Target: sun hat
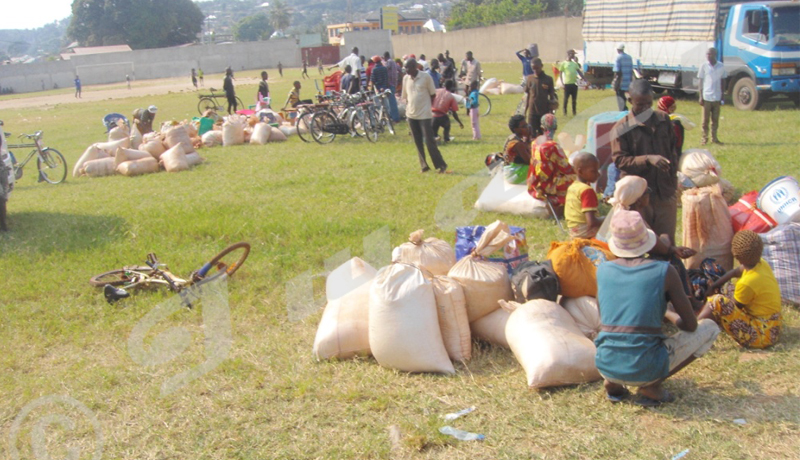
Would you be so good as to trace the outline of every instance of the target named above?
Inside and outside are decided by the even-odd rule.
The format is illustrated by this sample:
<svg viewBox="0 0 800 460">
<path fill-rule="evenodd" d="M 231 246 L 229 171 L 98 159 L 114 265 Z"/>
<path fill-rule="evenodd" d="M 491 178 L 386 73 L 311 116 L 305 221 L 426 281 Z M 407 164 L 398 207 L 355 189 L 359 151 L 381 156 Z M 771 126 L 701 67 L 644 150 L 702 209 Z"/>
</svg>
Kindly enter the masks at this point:
<svg viewBox="0 0 800 460">
<path fill-rule="evenodd" d="M 619 42 L 616 48 L 618 50 L 624 50 L 625 48 L 625 47 L 624 43 Z"/>
<path fill-rule="evenodd" d="M 610 251 L 618 257 L 625 258 L 640 257 L 655 246 L 657 238 L 654 232 L 647 228 L 641 216 L 638 212 L 632 211 L 621 210 L 614 214 L 610 225 L 611 237 L 608 242 Z"/>
<path fill-rule="evenodd" d="M 147 108 L 148 112 L 153 113 L 153 114 L 157 112 L 158 109 L 157 108 L 155 105 L 152 105 Z"/>
</svg>

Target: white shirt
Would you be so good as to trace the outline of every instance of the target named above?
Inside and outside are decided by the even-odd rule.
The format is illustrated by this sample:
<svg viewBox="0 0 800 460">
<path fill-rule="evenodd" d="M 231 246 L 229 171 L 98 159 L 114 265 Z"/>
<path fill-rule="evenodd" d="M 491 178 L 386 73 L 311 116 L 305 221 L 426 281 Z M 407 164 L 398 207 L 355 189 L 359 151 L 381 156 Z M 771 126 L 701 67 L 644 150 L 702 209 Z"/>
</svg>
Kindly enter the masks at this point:
<svg viewBox="0 0 800 460">
<path fill-rule="evenodd" d="M 402 92 L 402 98 L 407 101 L 406 110 L 406 117 L 410 119 L 420 120 L 431 119 L 432 115 L 431 96 L 436 95 L 436 89 L 432 78 L 427 72 L 418 71 L 417 76 L 413 77 L 407 74 L 403 77 Z"/>
<path fill-rule="evenodd" d="M 423 70 L 428 70 L 430 67 L 429 63 L 425 60 L 420 59 L 420 60 L 416 61 L 423 67 Z"/>
<path fill-rule="evenodd" d="M 722 79 L 727 77 L 727 74 L 722 63 L 718 61 L 712 66 L 707 60 L 700 67 L 698 74 L 698 78 L 702 80 L 702 92 L 703 100 L 713 102 L 721 101 L 722 97 Z"/>
<path fill-rule="evenodd" d="M 359 78 L 359 69 L 363 69 L 360 58 L 357 54 L 352 53 L 343 59 L 337 64 L 339 68 L 343 71 L 347 65 L 351 65 L 351 74 Z"/>
</svg>

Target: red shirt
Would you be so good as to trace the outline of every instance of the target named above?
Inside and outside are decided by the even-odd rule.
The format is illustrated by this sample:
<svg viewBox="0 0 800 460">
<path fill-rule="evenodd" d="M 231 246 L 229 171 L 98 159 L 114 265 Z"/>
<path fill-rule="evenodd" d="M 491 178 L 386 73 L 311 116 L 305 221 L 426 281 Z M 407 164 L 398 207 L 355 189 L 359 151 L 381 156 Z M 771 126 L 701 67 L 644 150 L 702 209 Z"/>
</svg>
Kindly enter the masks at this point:
<svg viewBox="0 0 800 460">
<path fill-rule="evenodd" d="M 458 105 L 453 95 L 444 88 L 438 88 L 436 92 L 432 107 L 433 117 L 441 117 L 447 115 L 449 111 L 458 112 Z"/>
</svg>

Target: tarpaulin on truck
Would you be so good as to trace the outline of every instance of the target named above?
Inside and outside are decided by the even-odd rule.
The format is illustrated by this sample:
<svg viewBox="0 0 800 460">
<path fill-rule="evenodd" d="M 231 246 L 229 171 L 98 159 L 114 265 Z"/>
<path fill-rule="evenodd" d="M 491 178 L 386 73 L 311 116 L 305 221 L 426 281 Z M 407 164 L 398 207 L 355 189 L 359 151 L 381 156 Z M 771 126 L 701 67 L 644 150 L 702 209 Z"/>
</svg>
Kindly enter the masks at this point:
<svg viewBox="0 0 800 460">
<path fill-rule="evenodd" d="M 590 42 L 694 41 L 713 41 L 717 15 L 718 1 L 714 0 L 586 0 L 585 5 L 583 27 L 584 40 Z"/>
</svg>

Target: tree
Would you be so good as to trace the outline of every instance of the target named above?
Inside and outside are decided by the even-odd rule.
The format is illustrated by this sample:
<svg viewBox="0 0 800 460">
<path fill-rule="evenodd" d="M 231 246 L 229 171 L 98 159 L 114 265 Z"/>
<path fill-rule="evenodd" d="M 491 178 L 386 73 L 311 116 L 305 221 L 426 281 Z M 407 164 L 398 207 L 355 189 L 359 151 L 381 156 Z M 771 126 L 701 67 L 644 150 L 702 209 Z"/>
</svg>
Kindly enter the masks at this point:
<svg viewBox="0 0 800 460">
<path fill-rule="evenodd" d="M 275 0 L 270 7 L 270 25 L 277 31 L 282 31 L 289 27 L 291 21 L 289 8 L 287 6 L 282 0 Z"/>
<path fill-rule="evenodd" d="M 549 4 L 557 0 L 462 0 L 453 5 L 450 18 L 447 24 L 448 30 L 454 30 L 477 27 L 538 18 L 547 10 Z"/>
<path fill-rule="evenodd" d="M 122 44 L 127 44 L 134 49 L 144 49 L 179 45 L 194 41 L 197 35 L 202 29 L 204 15 L 196 5 L 190 0 L 74 0 L 72 4 L 72 19 L 67 32 L 67 36 L 85 46 L 96 46 Z"/>
<path fill-rule="evenodd" d="M 274 30 L 269 23 L 269 19 L 265 13 L 259 13 L 255 15 L 246 17 L 234 26 L 234 36 L 237 41 L 256 41 L 262 39 L 268 39 Z"/>
</svg>

